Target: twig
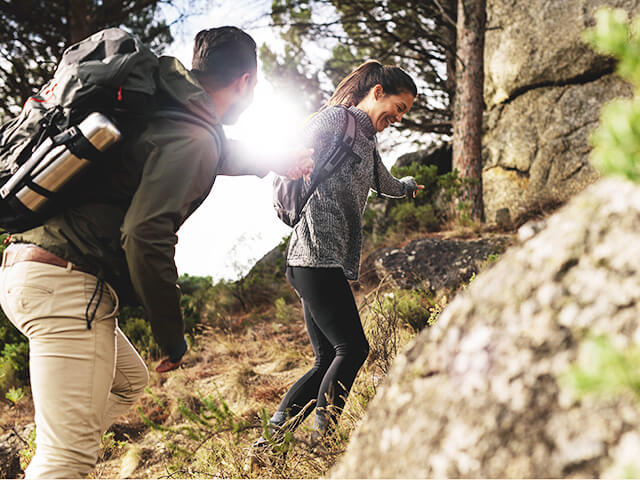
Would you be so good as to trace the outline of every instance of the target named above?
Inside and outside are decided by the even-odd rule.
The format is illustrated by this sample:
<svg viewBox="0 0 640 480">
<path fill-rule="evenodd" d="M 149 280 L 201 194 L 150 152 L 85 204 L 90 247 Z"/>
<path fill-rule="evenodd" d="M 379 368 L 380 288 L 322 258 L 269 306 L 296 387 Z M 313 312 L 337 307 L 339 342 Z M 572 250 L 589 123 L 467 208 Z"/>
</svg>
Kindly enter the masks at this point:
<svg viewBox="0 0 640 480">
<path fill-rule="evenodd" d="M 18 432 L 16 429 L 15 424 L 14 425 L 11 429 L 18 438 L 20 440 L 27 446 L 29 446 L 29 443 L 25 440 L 22 437 Z"/>
</svg>

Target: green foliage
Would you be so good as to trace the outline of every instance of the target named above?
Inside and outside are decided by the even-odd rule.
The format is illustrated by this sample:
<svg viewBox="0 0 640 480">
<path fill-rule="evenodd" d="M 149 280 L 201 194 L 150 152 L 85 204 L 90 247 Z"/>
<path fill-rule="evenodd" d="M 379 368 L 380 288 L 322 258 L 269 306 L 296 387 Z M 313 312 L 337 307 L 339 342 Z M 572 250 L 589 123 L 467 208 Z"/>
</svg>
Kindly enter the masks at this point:
<svg viewBox="0 0 640 480">
<path fill-rule="evenodd" d="M 417 231 L 424 230 L 432 231 L 437 230 L 440 224 L 434 212 L 434 208 L 431 204 L 417 205 L 415 203 L 403 202 L 391 209 L 389 216 L 391 221 L 395 224 L 399 226 L 401 230 Z"/>
<path fill-rule="evenodd" d="M 459 202 L 457 212 L 452 212 L 450 205 L 451 200 L 461 197 L 470 182 L 461 178 L 456 170 L 438 176 L 436 165 L 426 165 L 416 162 L 407 166 L 391 167 L 391 173 L 398 178 L 409 176 L 414 177 L 417 183 L 426 186 L 415 198 L 407 198 L 389 201 L 387 209 L 381 208 L 385 200 L 373 197 L 363 215 L 363 228 L 365 235 L 373 238 L 373 245 L 377 244 L 380 238 L 391 232 L 400 232 L 405 234 L 414 231 L 438 231 L 445 222 L 452 220 L 454 215 L 458 221 L 464 222 L 465 212 L 461 207 L 464 202 Z"/>
<path fill-rule="evenodd" d="M 24 384 L 28 381 L 28 344 L 27 340 L 8 319 L 0 309 L 0 344 L 5 344 L 0 354 L 0 395 L 2 395 L 12 387 Z"/>
<path fill-rule="evenodd" d="M 20 458 L 20 466 L 24 472 L 28 466 L 35 453 L 36 445 L 35 441 L 36 435 L 36 429 L 34 428 L 31 432 L 27 440 L 27 444 L 24 449 L 19 452 Z"/>
<path fill-rule="evenodd" d="M 291 23 L 302 25 L 310 22 L 312 12 L 310 6 L 307 2 L 293 2 L 286 0 L 273 0 L 272 5 L 272 20 L 277 24 L 281 25 L 280 36 L 285 45 L 282 51 L 273 51 L 266 43 L 260 47 L 259 54 L 265 75 L 277 85 L 280 90 L 296 92 L 309 113 L 317 110 L 323 102 L 323 94 L 318 74 L 311 63 L 306 48 L 305 38 L 306 30 L 290 26 Z M 300 96 L 301 92 L 305 93 Z"/>
<path fill-rule="evenodd" d="M 154 340 L 150 324 L 142 316 L 138 316 L 133 312 L 142 310 L 141 308 L 137 309 L 133 309 L 130 307 L 124 307 L 121 312 L 121 317 L 119 320 L 119 325 L 125 335 L 131 342 L 143 358 L 154 359 L 159 359 L 162 355 L 162 351 Z"/>
<path fill-rule="evenodd" d="M 256 429 L 260 426 L 256 423 L 251 423 L 235 414 L 230 408 L 227 402 L 221 397 L 204 396 L 199 394 L 197 398 L 197 407 L 192 407 L 193 401 L 189 400 L 178 399 L 177 408 L 182 421 L 173 426 L 168 426 L 155 422 L 144 414 L 140 406 L 138 412 L 143 422 L 151 428 L 164 434 L 164 441 L 169 445 L 169 455 L 170 469 L 176 469 L 186 461 L 191 460 L 205 443 L 214 437 L 224 435 L 228 441 L 238 441 L 240 432 L 249 429 Z"/>
<path fill-rule="evenodd" d="M 100 447 L 100 452 L 98 461 L 103 462 L 107 460 L 113 456 L 121 454 L 128 445 L 128 442 L 125 440 L 115 440 L 115 435 L 114 431 L 104 432 L 101 438 Z"/>
<path fill-rule="evenodd" d="M 591 158 L 594 165 L 604 174 L 621 176 L 635 182 L 640 182 L 640 98 L 638 94 L 640 87 L 640 17 L 635 18 L 633 22 L 629 22 L 627 12 L 605 8 L 596 13 L 597 22 L 595 27 L 584 33 L 585 40 L 601 53 L 610 55 L 618 60 L 617 73 L 633 85 L 635 92 L 633 99 L 618 100 L 611 102 L 602 109 L 600 125 L 594 132 L 591 140 L 594 147 Z"/>
<path fill-rule="evenodd" d="M 7 363 L 15 373 L 16 379 L 22 382 L 27 382 L 29 375 L 28 366 L 29 352 L 28 343 L 22 342 L 20 343 L 16 343 L 6 344 L 3 349 L 0 358 L 0 363 Z"/>
<path fill-rule="evenodd" d="M 182 294 L 180 303 L 185 325 L 185 331 L 188 335 L 192 335 L 196 329 L 197 325 L 202 321 L 202 314 L 204 310 L 211 298 L 211 289 L 213 285 L 211 277 L 202 277 L 192 276 L 185 274 L 178 279 L 178 285 L 180 286 Z"/>
<path fill-rule="evenodd" d="M 245 312 L 270 304 L 276 299 L 280 297 L 287 301 L 295 299 L 295 295 L 287 283 L 284 274 L 284 253 L 287 244 L 288 238 L 284 238 L 278 246 L 274 257 L 264 259 L 259 262 L 249 271 L 247 275 L 229 285 L 229 291 L 237 301 Z"/>
<path fill-rule="evenodd" d="M 219 290 L 212 283 L 211 277 L 203 277 L 184 275 L 177 280 L 182 293 L 180 304 L 185 326 L 185 333 L 193 343 L 195 334 L 206 319 L 203 317 L 208 304 Z M 119 325 L 123 332 L 143 357 L 150 359 L 159 359 L 162 355 L 162 351 L 156 343 L 150 325 L 146 319 L 143 307 L 139 306 L 125 306 L 120 309 L 119 320 Z"/>
<path fill-rule="evenodd" d="M 284 298 L 281 297 L 275 300 L 275 316 L 277 321 L 283 324 L 287 324 L 292 322 L 295 318 L 297 310 L 293 306 L 288 304 Z"/>
<path fill-rule="evenodd" d="M 417 288 L 412 290 L 399 289 L 383 293 L 378 291 L 372 292 L 373 298 L 367 306 L 368 311 L 364 322 L 366 335 L 369 341 L 370 349 L 368 363 L 374 365 L 386 375 L 400 348 L 412 337 L 427 326 L 434 324 L 441 310 L 440 306 L 426 289 Z"/>
<path fill-rule="evenodd" d="M 640 348 L 636 345 L 622 351 L 614 346 L 606 336 L 598 336 L 596 337 L 588 337 L 581 345 L 577 364 L 572 367 L 563 380 L 580 396 L 594 394 L 611 396 L 625 392 L 631 392 L 640 398 Z"/>
</svg>

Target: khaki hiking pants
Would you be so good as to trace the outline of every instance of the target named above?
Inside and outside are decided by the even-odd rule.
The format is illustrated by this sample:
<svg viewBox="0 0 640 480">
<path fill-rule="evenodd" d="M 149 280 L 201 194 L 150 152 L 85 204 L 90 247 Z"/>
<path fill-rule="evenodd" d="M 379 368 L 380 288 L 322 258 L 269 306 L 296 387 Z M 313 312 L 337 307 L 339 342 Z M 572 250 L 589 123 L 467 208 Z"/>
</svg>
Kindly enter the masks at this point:
<svg viewBox="0 0 640 480">
<path fill-rule="evenodd" d="M 3 266 L 0 272 L 0 304 L 11 322 L 29 339 L 31 387 L 35 409 L 36 439 L 36 452 L 26 471 L 26 478 L 83 478 L 95 468 L 102 433 L 121 415 L 126 412 L 143 392 L 148 380 L 148 372 L 144 362 L 117 325 L 118 299 L 112 287 L 105 283 L 102 297 L 90 330 L 84 313 L 96 289 L 97 279 L 92 275 L 67 268 L 24 260 L 8 267 Z M 96 304 L 97 296 L 93 301 L 92 311 Z"/>
</svg>

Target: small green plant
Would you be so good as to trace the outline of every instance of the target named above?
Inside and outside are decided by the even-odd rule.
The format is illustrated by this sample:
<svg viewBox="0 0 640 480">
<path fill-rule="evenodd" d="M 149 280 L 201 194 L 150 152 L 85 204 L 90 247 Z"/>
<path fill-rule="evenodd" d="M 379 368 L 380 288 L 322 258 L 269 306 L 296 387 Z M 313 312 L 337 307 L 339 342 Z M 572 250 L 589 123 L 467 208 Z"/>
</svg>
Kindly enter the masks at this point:
<svg viewBox="0 0 640 480">
<path fill-rule="evenodd" d="M 23 389 L 21 388 L 17 388 L 13 387 L 9 389 L 9 391 L 5 393 L 5 398 L 11 402 L 16 407 L 19 403 L 24 397 L 25 393 Z"/>
<path fill-rule="evenodd" d="M 399 289 L 385 292 L 376 289 L 365 298 L 366 305 L 360 309 L 367 312 L 364 321 L 365 332 L 369 341 L 370 349 L 368 363 L 376 366 L 383 374 L 387 373 L 398 352 L 415 334 L 436 321 L 440 311 L 440 307 L 426 289 L 417 288 L 412 290 Z"/>
<path fill-rule="evenodd" d="M 125 450 L 129 443 L 125 440 L 116 440 L 114 432 L 108 431 L 102 435 L 101 439 L 99 459 L 100 462 L 105 461 L 109 459 L 114 456 L 118 456 L 122 454 Z"/>
<path fill-rule="evenodd" d="M 27 342 L 20 342 L 16 343 L 6 343 L 0 355 L 0 395 L 3 395 L 13 387 L 17 387 L 21 385 L 27 385 L 29 378 L 29 352 L 29 347 Z"/>
<path fill-rule="evenodd" d="M 494 263 L 499 260 L 500 256 L 500 254 L 494 253 L 488 255 L 487 260 L 490 263 Z"/>
<path fill-rule="evenodd" d="M 640 16 L 630 22 L 626 11 L 603 8 L 596 12 L 596 26 L 586 31 L 584 35 L 585 40 L 598 52 L 612 56 L 618 60 L 617 73 L 634 87 L 634 98 L 612 101 L 602 109 L 599 127 L 594 132 L 591 139 L 594 148 L 591 157 L 592 163 L 604 174 L 621 176 L 635 182 L 640 182 L 640 99 L 638 95 L 640 87 Z"/>
</svg>

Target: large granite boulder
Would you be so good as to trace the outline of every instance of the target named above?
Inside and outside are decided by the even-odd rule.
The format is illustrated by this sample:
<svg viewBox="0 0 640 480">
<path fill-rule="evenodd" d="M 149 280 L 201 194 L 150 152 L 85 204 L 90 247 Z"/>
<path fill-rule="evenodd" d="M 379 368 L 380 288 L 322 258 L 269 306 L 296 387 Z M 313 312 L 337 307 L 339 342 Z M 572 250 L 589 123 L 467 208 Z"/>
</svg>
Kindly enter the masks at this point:
<svg viewBox="0 0 640 480">
<path fill-rule="evenodd" d="M 485 45 L 485 102 L 487 106 L 486 129 L 483 144 L 485 217 L 493 223 L 497 210 L 509 208 L 512 219 L 540 203 L 563 201 L 597 180 L 598 174 L 589 164 L 589 134 L 597 124 L 599 110 L 604 103 L 618 96 L 631 96 L 631 88 L 612 74 L 614 67 L 612 59 L 597 54 L 581 40 L 583 32 L 594 23 L 594 12 L 605 5 L 626 9 L 632 16 L 640 13 L 640 0 L 533 0 L 525 2 L 514 0 L 489 0 L 487 4 L 488 22 Z"/>
<path fill-rule="evenodd" d="M 497 106 L 487 114 L 487 130 L 483 140 L 484 148 L 484 160 L 483 181 L 486 218 L 491 222 L 495 221 L 496 213 L 503 208 L 508 208 L 512 219 L 541 204 L 565 201 L 598 179 L 598 173 L 589 162 L 590 147 L 589 136 L 598 123 L 600 109 L 604 103 L 617 97 L 632 94 L 631 87 L 614 75 L 607 75 L 597 80 L 580 85 L 571 85 L 533 89 L 517 97 L 509 103 Z"/>
<path fill-rule="evenodd" d="M 594 24 L 594 12 L 601 7 L 606 6 L 623 9 L 633 14 L 640 13 L 640 2 L 636 0 L 530 0 L 526 2 L 518 0 L 487 0 L 488 27 L 485 40 L 485 98 L 488 108 L 504 103 L 529 90 L 550 85 L 582 84 L 613 71 L 613 61 L 594 52 L 582 39 L 583 32 Z"/>
<path fill-rule="evenodd" d="M 478 276 L 471 285 L 446 308 L 435 326 L 422 332 L 394 364 L 350 444 L 347 452 L 331 474 L 338 478 L 419 478 L 442 477 L 504 478 L 617 477 L 640 471 L 640 410 L 632 393 L 579 396 L 564 376 L 581 357 L 590 336 L 606 335 L 616 348 L 623 349 L 640 341 L 640 188 L 620 180 L 603 180 L 588 188 L 550 218 L 542 231 L 529 230 L 530 240 L 507 251 L 495 265 Z"/>
</svg>

